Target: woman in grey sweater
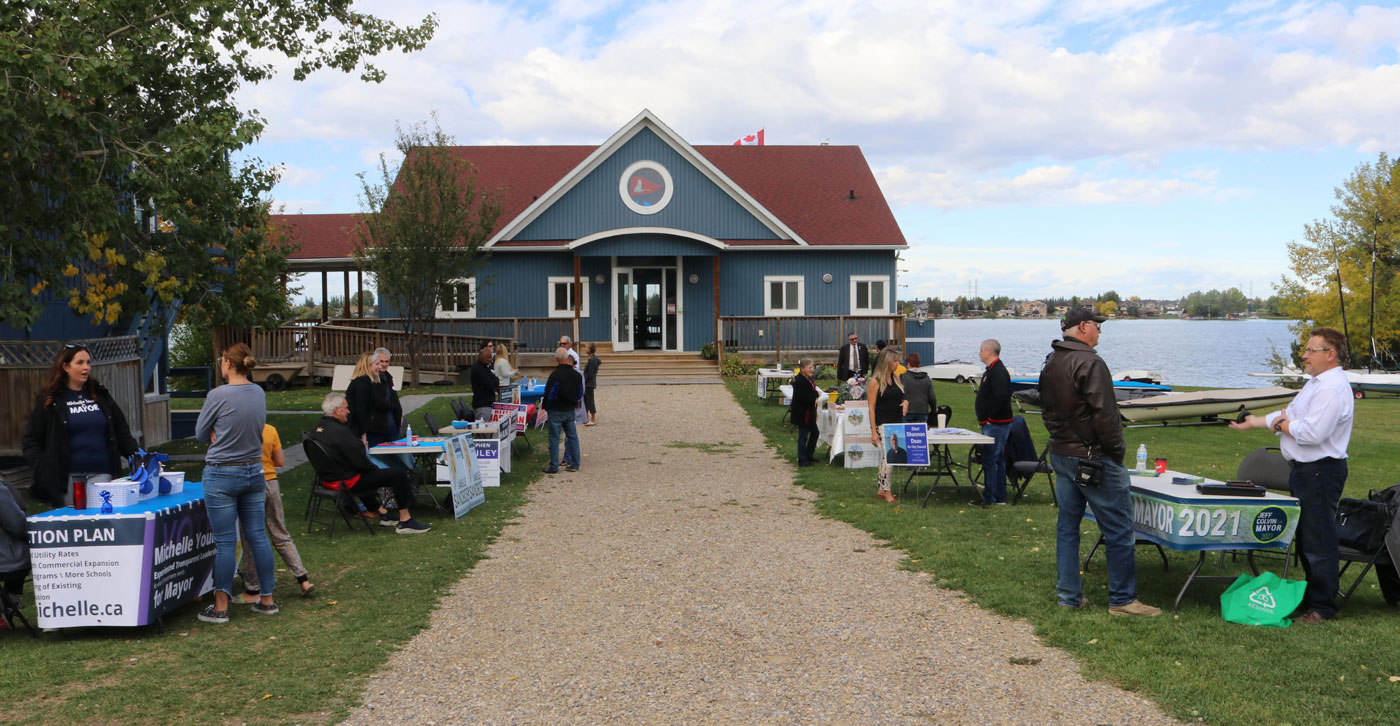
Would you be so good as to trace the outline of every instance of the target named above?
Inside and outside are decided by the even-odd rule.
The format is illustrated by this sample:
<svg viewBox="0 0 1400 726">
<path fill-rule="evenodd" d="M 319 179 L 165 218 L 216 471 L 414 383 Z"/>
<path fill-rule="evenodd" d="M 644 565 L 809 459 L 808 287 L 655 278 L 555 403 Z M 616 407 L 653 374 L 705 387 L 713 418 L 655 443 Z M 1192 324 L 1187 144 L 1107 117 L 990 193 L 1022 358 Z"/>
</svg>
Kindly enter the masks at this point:
<svg viewBox="0 0 1400 726">
<path fill-rule="evenodd" d="M 262 464 L 262 433 L 266 417 L 265 392 L 248 378 L 256 363 L 247 344 L 237 343 L 226 349 L 220 359 L 221 374 L 229 383 L 209 392 L 196 424 L 196 439 L 210 443 L 203 475 L 204 497 L 216 547 L 213 572 L 215 602 L 197 616 L 202 622 L 227 623 L 236 556 L 237 529 L 240 523 L 250 547 L 259 582 L 259 600 L 251 606 L 255 613 L 274 615 L 280 612 L 272 597 L 274 582 L 273 553 L 265 531 L 266 490 Z"/>
</svg>

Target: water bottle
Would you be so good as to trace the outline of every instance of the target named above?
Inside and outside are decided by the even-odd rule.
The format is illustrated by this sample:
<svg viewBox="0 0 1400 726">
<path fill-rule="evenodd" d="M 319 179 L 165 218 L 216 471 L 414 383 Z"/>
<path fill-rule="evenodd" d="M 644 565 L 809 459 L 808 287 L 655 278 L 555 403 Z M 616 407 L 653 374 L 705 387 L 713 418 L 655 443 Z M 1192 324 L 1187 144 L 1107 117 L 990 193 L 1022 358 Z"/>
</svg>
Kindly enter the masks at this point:
<svg viewBox="0 0 1400 726">
<path fill-rule="evenodd" d="M 1145 471 L 1147 467 L 1147 450 L 1144 444 L 1140 444 L 1136 454 L 1136 469 L 1139 471 Z"/>
<path fill-rule="evenodd" d="M 414 443 L 414 438 L 411 425 L 406 425 L 406 442 L 410 444 Z M 1145 456 L 1145 452 L 1139 451 L 1139 463 L 1141 468 Z"/>
</svg>

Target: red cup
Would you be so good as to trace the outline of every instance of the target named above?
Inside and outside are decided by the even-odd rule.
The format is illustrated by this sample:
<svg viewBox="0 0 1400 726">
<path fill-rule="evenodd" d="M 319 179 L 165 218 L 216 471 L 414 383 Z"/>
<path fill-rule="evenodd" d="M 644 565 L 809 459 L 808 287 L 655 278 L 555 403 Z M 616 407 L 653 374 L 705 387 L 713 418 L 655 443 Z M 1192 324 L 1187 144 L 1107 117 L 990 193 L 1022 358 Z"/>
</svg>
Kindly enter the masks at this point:
<svg viewBox="0 0 1400 726">
<path fill-rule="evenodd" d="M 1155 459 L 1155 469 L 1158 474 L 1164 474 L 1167 469 L 1167 459 L 1165 458 L 1159 457 Z"/>
</svg>

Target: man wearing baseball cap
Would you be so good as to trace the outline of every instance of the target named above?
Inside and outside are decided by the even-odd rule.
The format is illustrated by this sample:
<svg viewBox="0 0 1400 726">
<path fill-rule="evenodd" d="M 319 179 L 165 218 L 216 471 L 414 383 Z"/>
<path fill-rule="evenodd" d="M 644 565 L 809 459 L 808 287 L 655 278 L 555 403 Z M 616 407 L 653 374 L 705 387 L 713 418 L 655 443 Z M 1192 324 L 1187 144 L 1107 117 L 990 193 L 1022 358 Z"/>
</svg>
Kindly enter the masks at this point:
<svg viewBox="0 0 1400 726">
<path fill-rule="evenodd" d="M 1062 320 L 1063 341 L 1055 341 L 1039 380 L 1044 423 L 1051 436 L 1048 447 L 1050 463 L 1056 474 L 1056 491 L 1059 507 L 1057 526 L 1057 597 L 1060 605 L 1071 609 L 1089 605 L 1082 593 L 1079 550 L 1081 522 L 1087 505 L 1091 505 L 1106 545 L 1110 615 L 1157 616 L 1161 610 L 1137 600 L 1134 545 L 1135 541 L 1129 476 L 1123 464 L 1126 450 L 1110 371 L 1095 351 L 1105 317 L 1085 308 L 1072 308 Z"/>
</svg>

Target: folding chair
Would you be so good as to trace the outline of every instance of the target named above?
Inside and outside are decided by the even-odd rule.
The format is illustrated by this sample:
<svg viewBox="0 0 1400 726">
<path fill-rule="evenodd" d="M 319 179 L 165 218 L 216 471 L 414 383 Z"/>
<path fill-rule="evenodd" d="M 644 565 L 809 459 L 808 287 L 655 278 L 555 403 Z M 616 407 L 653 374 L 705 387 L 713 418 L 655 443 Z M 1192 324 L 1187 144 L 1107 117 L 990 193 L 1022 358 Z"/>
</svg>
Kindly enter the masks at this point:
<svg viewBox="0 0 1400 726">
<path fill-rule="evenodd" d="M 1273 491 L 1289 494 L 1290 490 L 1288 481 L 1290 469 L 1287 460 L 1283 458 L 1279 447 L 1261 447 L 1250 452 L 1241 461 L 1237 470 L 1236 480 L 1252 482 Z M 1281 557 L 1284 562 L 1283 578 L 1287 578 L 1291 566 L 1295 558 L 1293 543 L 1291 542 L 1281 555 L 1273 551 L 1259 550 L 1252 552 L 1255 559 L 1275 559 Z M 1222 565 L 1227 552 L 1221 551 L 1219 561 Z M 1240 551 L 1229 551 L 1233 559 Z"/>
<path fill-rule="evenodd" d="M 1045 474 L 1054 504 L 1058 504 L 1053 471 L 1048 463 L 1048 447 L 1037 454 L 1036 447 L 1023 416 L 1018 415 L 1013 418 L 1012 427 L 1005 452 L 1007 461 L 1007 475 L 1009 488 L 1014 489 L 1013 504 L 1018 503 L 1036 474 Z"/>
<path fill-rule="evenodd" d="M 449 400 L 449 404 L 457 420 L 466 421 L 472 421 L 470 411 L 466 406 L 462 399 L 458 398 Z"/>
<path fill-rule="evenodd" d="M 333 539 L 338 513 L 350 529 L 354 526 L 347 511 L 358 510 L 355 498 L 343 488 L 331 489 L 321 485 L 325 479 L 322 472 L 329 471 L 332 467 L 330 455 L 321 443 L 309 437 L 307 432 L 302 433 L 303 451 L 314 469 L 305 517 L 308 523 L 307 534 L 311 534 L 314 525 L 321 524 L 329 527 L 329 538 Z M 330 503 L 331 509 L 329 519 L 324 521 L 316 518 L 326 503 Z M 375 534 L 374 528 L 369 520 L 360 518 L 370 533 Z"/>
<path fill-rule="evenodd" d="M 0 588 L 0 615 L 11 630 L 15 630 L 15 623 L 21 623 L 33 638 L 38 638 L 38 633 L 20 609 L 20 600 L 2 588 Z"/>
<path fill-rule="evenodd" d="M 1383 557 L 1389 558 L 1385 537 L 1400 521 L 1400 508 L 1396 508 L 1390 520 L 1383 525 L 1383 531 L 1377 539 L 1378 545 L 1371 551 L 1356 550 L 1342 545 L 1339 549 L 1339 560 L 1343 563 L 1339 575 L 1339 586 L 1344 585 L 1343 578 L 1353 562 L 1365 563 L 1362 570 L 1343 593 L 1339 591 L 1337 601 L 1339 611 L 1347 603 L 1354 592 L 1372 568 L 1377 566 Z"/>
<path fill-rule="evenodd" d="M 429 413 L 425 412 L 423 418 L 428 427 L 429 432 L 428 436 L 439 436 L 441 427 L 433 415 Z"/>
</svg>

